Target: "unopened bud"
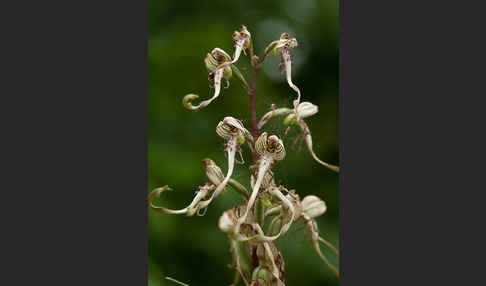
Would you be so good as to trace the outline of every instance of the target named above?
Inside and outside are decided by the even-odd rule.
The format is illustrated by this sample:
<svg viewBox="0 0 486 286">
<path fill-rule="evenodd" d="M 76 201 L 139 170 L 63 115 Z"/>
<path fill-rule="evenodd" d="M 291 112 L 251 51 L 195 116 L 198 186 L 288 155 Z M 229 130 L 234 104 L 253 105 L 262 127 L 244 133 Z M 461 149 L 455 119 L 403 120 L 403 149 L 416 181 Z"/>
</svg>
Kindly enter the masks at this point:
<svg viewBox="0 0 486 286">
<path fill-rule="evenodd" d="M 312 195 L 310 195 L 305 197 L 302 201 L 302 212 L 306 214 L 311 218 L 313 218 L 317 217 L 321 215 L 325 212 L 327 208 L 325 202 L 316 196 Z"/>
<path fill-rule="evenodd" d="M 228 210 L 223 213 L 218 222 L 218 225 L 221 230 L 226 233 L 232 232 L 235 226 L 234 216 L 233 214 L 233 210 Z"/>
<path fill-rule="evenodd" d="M 313 115 L 317 113 L 318 111 L 318 106 L 315 105 L 309 102 L 303 102 L 299 104 L 297 108 L 297 112 L 300 118 L 305 118 Z"/>
<path fill-rule="evenodd" d="M 224 180 L 224 176 L 219 166 L 216 165 L 212 159 L 208 158 L 202 160 L 205 167 L 206 174 L 210 182 L 216 186 L 220 185 L 223 181 Z"/>
</svg>

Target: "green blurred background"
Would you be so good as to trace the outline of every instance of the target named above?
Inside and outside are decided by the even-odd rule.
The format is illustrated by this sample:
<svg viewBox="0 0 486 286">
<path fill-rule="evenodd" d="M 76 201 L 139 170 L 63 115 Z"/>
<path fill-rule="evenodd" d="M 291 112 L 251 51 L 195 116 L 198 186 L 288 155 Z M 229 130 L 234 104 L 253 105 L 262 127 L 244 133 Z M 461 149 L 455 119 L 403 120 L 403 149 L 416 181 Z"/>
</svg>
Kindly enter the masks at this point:
<svg viewBox="0 0 486 286">
<path fill-rule="evenodd" d="M 209 89 L 208 74 L 203 62 L 205 55 L 217 46 L 232 56 L 234 48 L 231 34 L 244 23 L 252 35 L 257 55 L 261 55 L 268 43 L 279 38 L 281 32 L 288 32 L 298 40 L 299 46 L 293 50 L 293 81 L 302 91 L 302 101 L 310 101 L 319 106 L 319 113 L 306 120 L 313 134 L 314 148 L 320 158 L 330 163 L 338 164 L 338 0 L 230 1 L 171 1 L 149 0 L 148 86 L 149 106 L 148 191 L 167 184 L 175 191 L 166 193 L 158 203 L 170 208 L 183 208 L 191 201 L 198 186 L 207 182 L 201 159 L 212 158 L 226 174 L 227 164 L 223 153 L 224 143 L 215 133 L 216 124 L 226 116 L 239 117 L 250 130 L 249 104 L 248 97 L 236 78 L 232 78 L 230 88 L 222 90 L 221 96 L 205 109 L 195 112 L 184 109 L 181 102 L 186 93 L 197 93 L 203 99 L 211 97 L 214 90 Z M 149 286 L 177 285 L 163 278 L 169 276 L 191 285 L 231 285 L 235 272 L 227 267 L 231 262 L 227 237 L 217 228 L 217 221 L 222 212 L 243 201 L 235 193 L 229 192 L 213 202 L 204 217 L 170 216 L 148 210 L 148 264 Z M 317 219 L 321 234 L 337 247 L 339 239 L 338 218 L 338 176 L 312 160 L 305 147 L 291 146 L 299 131 L 295 126 L 285 137 L 281 118 L 270 120 L 263 130 L 283 138 L 287 151 L 287 157 L 276 165 L 276 182 L 296 191 L 302 197 L 313 193 L 325 200 L 328 207 L 327 213 Z M 309 239 L 300 223 L 276 242 L 286 261 L 287 285 L 339 285 L 337 280 L 310 246 Z M 290 107 L 295 95 L 276 68 L 280 60 L 278 56 L 269 56 L 260 72 L 257 95 L 257 118 L 261 118 L 273 102 L 279 107 Z M 246 165 L 237 165 L 234 177 L 249 188 L 249 173 Z M 247 57 L 242 55 L 237 65 L 250 83 L 251 75 Z M 337 258 L 326 249 L 322 248 L 333 264 L 338 264 Z M 245 161 L 252 161 L 245 145 Z"/>
</svg>

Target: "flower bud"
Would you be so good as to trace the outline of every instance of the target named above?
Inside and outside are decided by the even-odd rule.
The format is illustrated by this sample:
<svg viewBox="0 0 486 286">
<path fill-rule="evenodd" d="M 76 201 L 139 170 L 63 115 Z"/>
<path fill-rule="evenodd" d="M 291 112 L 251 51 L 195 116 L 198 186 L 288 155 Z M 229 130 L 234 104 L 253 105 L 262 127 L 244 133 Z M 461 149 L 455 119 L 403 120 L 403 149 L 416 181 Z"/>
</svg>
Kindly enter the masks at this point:
<svg viewBox="0 0 486 286">
<path fill-rule="evenodd" d="M 300 118 L 304 118 L 309 117 L 317 113 L 318 111 L 318 106 L 315 105 L 309 102 L 303 102 L 298 105 L 297 110 L 298 115 Z"/>
<path fill-rule="evenodd" d="M 207 158 L 202 160 L 205 167 L 206 174 L 210 182 L 216 186 L 220 185 L 223 181 L 224 180 L 224 176 L 219 166 L 216 165 L 214 161 L 209 158 Z"/>
<path fill-rule="evenodd" d="M 310 218 L 314 218 L 324 214 L 327 208 L 325 202 L 316 196 L 312 195 L 310 195 L 305 197 L 302 201 L 302 212 L 309 216 Z"/>
<path fill-rule="evenodd" d="M 228 210 L 223 213 L 218 222 L 218 225 L 221 230 L 226 233 L 232 232 L 235 226 L 235 224 L 233 210 Z"/>
</svg>

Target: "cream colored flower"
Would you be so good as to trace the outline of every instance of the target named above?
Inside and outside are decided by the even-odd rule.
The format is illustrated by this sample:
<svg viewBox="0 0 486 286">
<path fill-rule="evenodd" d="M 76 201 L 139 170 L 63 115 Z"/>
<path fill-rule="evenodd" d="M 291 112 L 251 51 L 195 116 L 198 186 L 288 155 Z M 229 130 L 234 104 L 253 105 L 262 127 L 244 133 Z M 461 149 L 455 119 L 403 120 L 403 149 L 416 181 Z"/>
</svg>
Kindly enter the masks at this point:
<svg viewBox="0 0 486 286">
<path fill-rule="evenodd" d="M 304 198 L 301 203 L 302 207 L 302 212 L 308 216 L 310 218 L 314 218 L 324 214 L 327 209 L 325 202 L 316 196 L 312 195 L 309 195 Z"/>
</svg>

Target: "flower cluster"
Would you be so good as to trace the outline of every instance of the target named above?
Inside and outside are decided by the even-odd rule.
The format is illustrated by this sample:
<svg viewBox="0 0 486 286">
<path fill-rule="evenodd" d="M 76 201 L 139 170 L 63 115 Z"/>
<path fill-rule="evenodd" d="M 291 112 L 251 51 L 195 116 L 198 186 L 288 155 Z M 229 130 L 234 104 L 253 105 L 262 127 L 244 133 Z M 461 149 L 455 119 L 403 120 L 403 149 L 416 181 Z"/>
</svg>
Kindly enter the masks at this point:
<svg viewBox="0 0 486 286">
<path fill-rule="evenodd" d="M 275 135 L 269 135 L 266 131 L 254 137 L 245 127 L 242 121 L 228 115 L 217 124 L 216 133 L 225 143 L 225 152 L 227 159 L 227 171 L 225 175 L 210 157 L 203 160 L 204 169 L 209 182 L 199 187 L 191 203 L 183 209 L 174 210 L 155 205 L 154 201 L 159 198 L 162 192 L 172 190 L 168 185 L 154 190 L 149 194 L 148 199 L 151 208 L 164 214 L 204 215 L 209 206 L 220 194 L 228 189 L 236 191 L 244 199 L 244 203 L 224 212 L 220 217 L 218 223 L 219 229 L 229 237 L 235 270 L 247 285 L 285 285 L 285 263 L 282 254 L 273 242 L 287 233 L 296 222 L 303 221 L 311 238 L 312 246 L 320 257 L 338 277 L 338 270 L 329 262 L 320 249 L 320 242 L 338 254 L 337 250 L 320 235 L 315 218 L 324 214 L 327 209 L 325 202 L 316 196 L 310 195 L 301 200 L 295 190 L 288 190 L 284 185 L 277 186 L 273 168 L 286 158 L 286 150 L 282 139 Z M 271 43 L 266 49 L 262 57 L 252 59 L 252 67 L 257 68 L 261 65 L 269 52 L 273 50 L 275 55 L 280 53 L 289 86 L 298 94 L 291 108 L 274 108 L 266 113 L 257 124 L 255 118 L 253 128 L 254 134 L 258 134 L 268 120 L 277 116 L 286 116 L 282 123 L 287 126 L 299 125 L 310 153 L 316 161 L 332 170 L 338 172 L 339 168 L 320 160 L 315 154 L 312 148 L 312 139 L 310 131 L 304 120 L 318 112 L 318 107 L 310 102 L 300 102 L 301 92 L 291 79 L 291 49 L 297 47 L 297 40 L 284 32 L 279 39 Z M 221 89 L 221 79 L 228 81 L 235 73 L 247 91 L 251 92 L 246 81 L 235 65 L 243 51 L 245 55 L 248 48 L 253 56 L 252 35 L 244 25 L 234 32 L 235 50 L 232 58 L 222 49 L 216 48 L 206 55 L 204 62 L 209 72 L 209 79 L 214 81 L 215 92 L 212 98 L 201 102 L 197 105 L 192 105 L 191 101 L 199 97 L 194 94 L 188 94 L 183 99 L 183 106 L 191 110 L 198 110 L 207 106 L 218 97 Z M 235 163 L 245 164 L 241 150 L 247 146 L 253 155 L 253 165 L 248 166 L 251 172 L 249 180 L 251 191 L 247 190 L 245 186 L 233 178 Z M 236 160 L 236 153 L 239 153 L 240 161 Z"/>
</svg>

